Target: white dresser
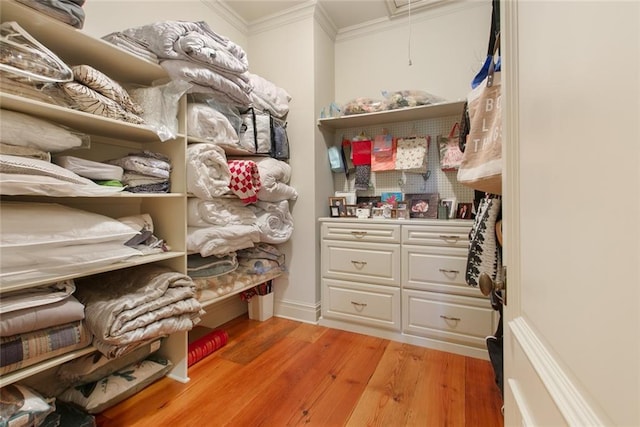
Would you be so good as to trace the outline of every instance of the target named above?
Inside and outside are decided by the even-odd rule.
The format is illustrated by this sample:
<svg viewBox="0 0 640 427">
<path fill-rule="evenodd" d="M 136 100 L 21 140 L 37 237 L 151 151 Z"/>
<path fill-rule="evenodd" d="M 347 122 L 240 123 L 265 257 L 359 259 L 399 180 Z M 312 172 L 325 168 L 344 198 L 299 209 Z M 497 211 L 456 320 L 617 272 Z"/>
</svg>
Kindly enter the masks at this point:
<svg viewBox="0 0 640 427">
<path fill-rule="evenodd" d="M 389 220 L 324 218 L 320 220 L 322 241 L 321 279 L 322 285 L 322 317 L 319 324 L 484 359 L 488 358 L 484 338 L 493 333 L 497 324 L 497 313 L 491 308 L 489 300 L 476 288 L 469 287 L 464 280 L 471 220 Z"/>
</svg>

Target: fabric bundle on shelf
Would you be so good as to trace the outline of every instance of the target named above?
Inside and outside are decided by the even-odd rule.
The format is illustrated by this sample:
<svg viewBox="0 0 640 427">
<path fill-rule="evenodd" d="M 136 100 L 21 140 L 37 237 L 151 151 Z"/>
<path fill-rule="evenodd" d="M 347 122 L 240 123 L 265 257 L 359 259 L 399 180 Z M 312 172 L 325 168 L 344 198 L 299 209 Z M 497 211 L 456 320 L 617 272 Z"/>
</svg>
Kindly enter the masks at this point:
<svg viewBox="0 0 640 427">
<path fill-rule="evenodd" d="M 202 311 L 200 304 L 195 298 L 195 286 L 188 276 L 159 265 L 144 265 L 100 274 L 77 280 L 77 298 L 84 304 L 87 324 L 95 337 L 93 344 L 101 353 L 111 358 L 118 357 L 138 347 L 158 338 L 180 331 L 190 330 L 199 322 Z"/>
</svg>

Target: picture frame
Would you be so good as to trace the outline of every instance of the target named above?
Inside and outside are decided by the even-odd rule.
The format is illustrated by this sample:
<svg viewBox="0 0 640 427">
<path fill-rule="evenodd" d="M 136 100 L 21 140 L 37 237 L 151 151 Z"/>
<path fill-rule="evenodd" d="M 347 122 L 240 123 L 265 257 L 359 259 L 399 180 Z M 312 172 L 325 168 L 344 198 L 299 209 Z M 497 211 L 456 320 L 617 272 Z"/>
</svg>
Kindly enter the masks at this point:
<svg viewBox="0 0 640 427">
<path fill-rule="evenodd" d="M 418 193 L 414 194 L 409 194 L 405 196 L 408 202 L 410 218 L 415 218 L 436 219 L 438 214 L 439 197 L 439 193 Z"/>
<path fill-rule="evenodd" d="M 441 205 L 442 205 L 447 207 L 448 218 L 453 219 L 451 218 L 456 218 L 457 208 L 457 199 L 455 198 L 445 198 L 440 201 Z"/>
<path fill-rule="evenodd" d="M 356 213 L 357 205 L 352 205 L 348 204 L 346 205 L 345 206 L 345 216 L 348 217 L 355 217 L 356 215 Z"/>
<path fill-rule="evenodd" d="M 401 192 L 383 192 L 380 197 L 380 201 L 384 204 L 390 204 L 396 208 L 397 204 L 403 201 L 403 193 Z"/>
<path fill-rule="evenodd" d="M 337 213 L 339 214 L 335 216 L 346 216 L 346 198 L 344 197 L 329 197 L 329 205 L 331 209 L 331 216 L 333 217 L 335 213 L 336 213 L 334 208 L 337 208 Z"/>
<path fill-rule="evenodd" d="M 472 219 L 472 203 L 459 203 L 456 210 L 456 218 L 459 219 Z"/>
<path fill-rule="evenodd" d="M 338 206 L 330 206 L 330 217 L 340 217 L 340 210 Z"/>
<path fill-rule="evenodd" d="M 359 208 L 368 208 L 370 209 L 374 207 L 378 207 L 378 205 L 381 201 L 381 197 L 379 196 L 358 196 L 356 200 L 356 203 Z"/>
</svg>

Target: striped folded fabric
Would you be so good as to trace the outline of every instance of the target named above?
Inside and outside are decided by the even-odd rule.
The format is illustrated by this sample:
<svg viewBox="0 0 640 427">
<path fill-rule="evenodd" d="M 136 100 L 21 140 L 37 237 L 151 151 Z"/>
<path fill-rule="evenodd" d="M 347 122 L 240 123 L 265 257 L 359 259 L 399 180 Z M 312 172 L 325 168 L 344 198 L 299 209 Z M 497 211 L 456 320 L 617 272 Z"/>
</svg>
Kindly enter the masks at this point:
<svg viewBox="0 0 640 427">
<path fill-rule="evenodd" d="M 228 333 L 223 330 L 214 330 L 189 344 L 188 349 L 188 365 L 189 367 L 226 345 L 228 341 Z"/>
</svg>

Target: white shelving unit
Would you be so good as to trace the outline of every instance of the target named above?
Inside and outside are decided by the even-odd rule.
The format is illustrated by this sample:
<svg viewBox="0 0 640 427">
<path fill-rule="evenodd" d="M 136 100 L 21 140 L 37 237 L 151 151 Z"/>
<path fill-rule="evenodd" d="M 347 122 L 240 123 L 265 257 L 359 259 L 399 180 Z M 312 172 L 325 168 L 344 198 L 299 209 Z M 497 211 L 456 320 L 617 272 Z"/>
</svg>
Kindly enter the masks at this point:
<svg viewBox="0 0 640 427">
<path fill-rule="evenodd" d="M 126 193 L 103 197 L 67 197 L 61 198 L 25 196 L 3 197 L 3 200 L 13 200 L 58 203 L 108 216 L 113 218 L 149 213 L 154 221 L 154 234 L 165 240 L 171 248 L 170 252 L 140 257 L 104 267 L 89 269 L 79 269 L 70 274 L 53 275 L 35 280 L 27 280 L 0 287 L 1 293 L 148 263 L 163 264 L 179 272 L 186 273 L 186 198 L 185 169 L 186 137 L 181 135 L 163 143 L 151 128 L 110 119 L 41 102 L 6 93 L 0 93 L 1 108 L 25 113 L 67 126 L 91 136 L 90 149 L 72 150 L 66 153 L 92 160 L 101 161 L 119 157 L 135 151 L 146 150 L 162 153 L 171 159 L 172 167 L 170 194 L 148 194 Z M 161 66 L 133 55 L 100 39 L 95 38 L 12 0 L 1 0 L 2 21 L 15 21 L 28 32 L 69 65 L 88 64 L 122 84 L 149 85 L 155 80 L 168 77 Z M 160 351 L 163 356 L 171 360 L 174 366 L 169 376 L 181 382 L 187 382 L 187 332 L 181 332 L 166 338 Z M 0 387 L 47 371 L 65 362 L 94 351 L 92 347 L 80 349 L 1 376 Z M 184 129 L 186 100 L 180 102 L 179 117 L 180 129 Z"/>
</svg>

